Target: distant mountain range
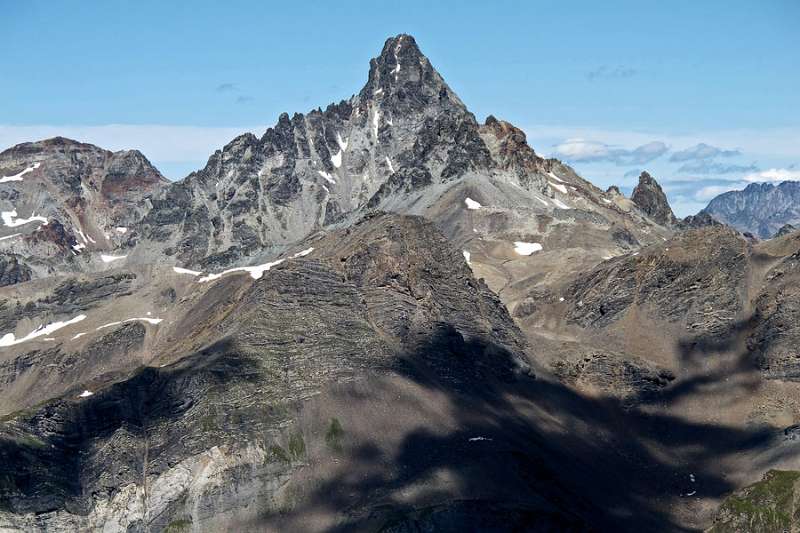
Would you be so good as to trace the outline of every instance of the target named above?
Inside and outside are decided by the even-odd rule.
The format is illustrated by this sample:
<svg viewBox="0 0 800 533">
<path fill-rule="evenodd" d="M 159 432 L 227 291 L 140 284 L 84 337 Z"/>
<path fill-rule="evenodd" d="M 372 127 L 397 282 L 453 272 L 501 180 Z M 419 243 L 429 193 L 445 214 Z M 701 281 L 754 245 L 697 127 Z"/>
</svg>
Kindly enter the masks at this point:
<svg viewBox="0 0 800 533">
<path fill-rule="evenodd" d="M 762 239 L 769 239 L 786 225 L 800 226 L 800 182 L 786 181 L 776 185 L 769 183 L 752 183 L 743 190 L 726 192 L 712 199 L 704 211 L 720 221 L 730 225 L 741 231 L 748 232 Z"/>
</svg>

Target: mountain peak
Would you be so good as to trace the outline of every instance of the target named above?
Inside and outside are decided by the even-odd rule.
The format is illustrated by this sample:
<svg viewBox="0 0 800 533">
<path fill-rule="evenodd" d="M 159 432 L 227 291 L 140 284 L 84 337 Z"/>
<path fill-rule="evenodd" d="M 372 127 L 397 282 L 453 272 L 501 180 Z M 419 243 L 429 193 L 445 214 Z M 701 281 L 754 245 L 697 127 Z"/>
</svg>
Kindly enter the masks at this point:
<svg viewBox="0 0 800 533">
<path fill-rule="evenodd" d="M 800 200 L 800 182 L 785 181 L 777 185 L 769 182 L 748 184 L 743 190 L 734 190 L 725 192 L 712 199 L 704 210 L 710 213 L 721 221 L 730 225 L 743 232 L 750 232 L 762 239 L 769 239 L 786 224 L 796 225 L 800 224 L 800 208 L 797 207 Z"/>
<path fill-rule="evenodd" d="M 652 218 L 655 222 L 666 226 L 676 224 L 676 219 L 667 200 L 666 196 L 658 182 L 648 172 L 644 171 L 640 175 L 638 185 L 634 188 L 631 199 L 644 213 Z"/>
<path fill-rule="evenodd" d="M 388 38 L 385 42 L 380 55 L 376 60 L 380 63 L 388 63 L 394 66 L 399 62 L 404 62 L 412 60 L 418 60 L 424 57 L 417 44 L 413 36 L 406 34 L 399 34 L 396 36 Z"/>
<path fill-rule="evenodd" d="M 756 183 L 752 183 L 748 184 L 744 191 L 750 193 L 770 191 L 775 187 L 772 183 L 766 182 L 762 183 L 758 182 Z"/>
<path fill-rule="evenodd" d="M 452 104 L 464 111 L 467 109 L 447 85 L 444 80 L 418 46 L 413 36 L 406 34 L 400 34 L 386 40 L 379 56 L 371 60 L 368 82 L 360 93 L 362 99 L 371 100 L 375 99 L 395 101 L 403 107 L 419 109 L 435 102 L 447 104 Z"/>
</svg>

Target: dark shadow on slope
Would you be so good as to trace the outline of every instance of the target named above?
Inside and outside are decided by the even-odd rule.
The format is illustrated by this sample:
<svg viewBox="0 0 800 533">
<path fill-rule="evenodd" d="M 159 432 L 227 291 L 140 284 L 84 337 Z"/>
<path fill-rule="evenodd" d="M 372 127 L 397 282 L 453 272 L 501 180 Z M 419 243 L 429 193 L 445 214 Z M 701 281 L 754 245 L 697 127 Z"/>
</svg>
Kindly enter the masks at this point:
<svg viewBox="0 0 800 533">
<path fill-rule="evenodd" d="M 587 398 L 558 382 L 534 378 L 520 362 L 520 355 L 482 339 L 466 339 L 449 324 L 441 324 L 407 341 L 408 350 L 394 362 L 394 371 L 412 382 L 445 396 L 453 409 L 456 429 L 443 434 L 435 428 L 415 429 L 403 437 L 401 445 L 387 456 L 372 442 L 363 442 L 343 450 L 348 460 L 369 466 L 370 475 L 358 478 L 337 477 L 323 481 L 292 514 L 312 514 L 322 508 L 344 511 L 350 518 L 335 531 L 370 530 L 396 531 L 685 531 L 666 510 L 694 490 L 697 496 L 721 496 L 737 488 L 717 473 L 714 464 L 722 456 L 762 449 L 775 437 L 768 429 L 746 430 L 687 421 L 683 418 L 653 413 L 613 397 Z M 87 500 L 80 498 L 92 473 L 83 472 L 92 442 L 111 437 L 121 428 L 137 436 L 147 431 L 147 426 L 160 423 L 175 424 L 167 433 L 168 446 L 186 446 L 172 457 L 192 454 L 191 440 L 217 443 L 223 436 L 186 418 L 198 402 L 209 402 L 208 392 L 243 384 L 258 388 L 264 378 L 255 362 L 240 354 L 227 342 L 222 342 L 164 369 L 146 369 L 82 402 L 51 402 L 29 420 L 37 434 L 48 434 L 44 442 L 32 441 L 30 432 L 11 436 L 6 429 L 0 439 L 0 502 L 18 512 L 41 512 L 64 507 L 76 513 L 88 513 Z M 424 496 L 412 507 L 399 495 L 444 471 L 458 486 L 457 494 L 436 484 L 422 485 Z M 702 391 L 699 383 L 684 386 L 679 382 L 661 394 L 661 402 L 673 402 Z M 122 445 L 115 452 L 115 462 L 141 473 L 141 449 L 127 455 Z M 713 345 L 694 342 L 686 357 L 699 357 Z M 47 422 L 66 416 L 61 433 L 48 433 Z M 731 327 L 732 339 L 748 327 Z M 742 368 L 746 368 L 747 352 L 742 352 Z M 712 349 L 728 349 L 724 341 Z M 724 374 L 713 377 L 724 384 Z"/>
<path fill-rule="evenodd" d="M 456 411 L 458 430 L 445 435 L 421 429 L 408 434 L 394 456 L 374 458 L 374 448 L 369 442 L 347 451 L 353 460 L 374 464 L 373 475 L 357 480 L 346 477 L 325 480 L 295 514 L 322 508 L 348 511 L 350 518 L 335 531 L 374 530 L 399 532 L 424 531 L 687 531 L 665 510 L 696 490 L 696 497 L 719 497 L 736 488 L 714 470 L 715 462 L 727 455 L 760 449 L 771 442 L 775 434 L 767 429 L 745 430 L 718 425 L 693 422 L 677 417 L 624 408 L 617 398 L 586 398 L 560 383 L 531 377 L 520 371 L 515 354 L 480 340 L 466 340 L 451 327 L 444 324 L 397 361 L 398 372 L 418 384 L 445 394 Z M 412 508 L 398 497 L 404 490 L 442 470 L 459 481 L 459 494 L 476 495 L 467 501 L 431 488 L 423 508 Z M 693 386 L 668 393 L 669 402 L 694 392 Z M 653 445 L 680 456 L 675 462 L 653 451 Z"/>
<path fill-rule="evenodd" d="M 761 318 L 757 314 L 753 314 L 748 318 L 736 321 L 720 332 L 706 333 L 678 341 L 677 345 L 682 368 L 693 370 L 695 375 L 686 379 L 679 380 L 671 387 L 665 390 L 660 394 L 650 398 L 644 397 L 638 398 L 638 403 L 664 404 L 676 402 L 689 395 L 712 394 L 715 387 L 725 387 L 731 390 L 735 387 L 742 394 L 752 393 L 759 385 L 761 378 L 755 361 L 746 341 Z M 710 362 L 716 368 L 705 371 L 699 371 Z M 725 358 L 725 362 L 711 360 Z"/>
<path fill-rule="evenodd" d="M 22 415 L 20 424 L 6 425 L 0 432 L 0 507 L 15 511 L 40 513 L 65 507 L 72 512 L 83 514 L 89 512 L 83 480 L 91 477 L 84 470 L 88 457 L 97 452 L 92 444 L 110 438 L 121 430 L 135 438 L 130 441 L 112 443 L 116 469 L 123 472 L 121 480 L 133 482 L 142 470 L 142 449 L 131 441 L 145 439 L 149 427 L 163 424 L 172 435 L 165 446 L 184 447 L 184 454 L 192 453 L 191 442 L 184 444 L 179 433 L 188 431 L 196 435 L 209 430 L 196 421 L 187 419 L 186 414 L 202 402 L 208 402 L 209 391 L 223 389 L 237 383 L 256 383 L 260 376 L 257 362 L 238 354 L 226 339 L 166 368 L 146 367 L 88 398 L 79 400 L 58 400 L 47 403 L 29 417 Z"/>
</svg>

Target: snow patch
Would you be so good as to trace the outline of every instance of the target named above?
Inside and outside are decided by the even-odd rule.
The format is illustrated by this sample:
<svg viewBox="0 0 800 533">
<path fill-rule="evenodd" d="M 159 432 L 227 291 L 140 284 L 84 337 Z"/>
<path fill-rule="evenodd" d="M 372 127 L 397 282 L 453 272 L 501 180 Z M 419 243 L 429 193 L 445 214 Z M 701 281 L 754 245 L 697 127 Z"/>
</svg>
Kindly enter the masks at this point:
<svg viewBox="0 0 800 533">
<path fill-rule="evenodd" d="M 493 439 L 481 436 L 477 436 L 479 437 L 473 437 L 468 439 L 469 442 L 486 441 L 492 441 Z"/>
<path fill-rule="evenodd" d="M 383 89 L 381 88 L 379 88 L 373 92 L 374 96 L 377 96 L 383 93 Z"/>
<path fill-rule="evenodd" d="M 83 240 L 85 244 L 91 243 L 95 244 L 96 242 L 91 236 L 87 236 L 81 229 L 78 229 L 77 231 L 79 235 Z"/>
<path fill-rule="evenodd" d="M 1 241 L 14 238 L 19 236 L 23 234 L 20 233 L 16 233 L 14 234 L 2 237 L 0 237 L 0 241 Z"/>
<path fill-rule="evenodd" d="M 470 265 L 470 260 L 471 256 L 470 252 L 466 250 L 463 250 L 463 256 L 468 265 L 469 263 Z"/>
<path fill-rule="evenodd" d="M 202 272 L 192 270 L 179 267 L 173 267 L 173 271 L 176 273 L 181 274 L 186 274 L 194 276 L 197 276 L 202 274 Z"/>
<path fill-rule="evenodd" d="M 373 127 L 373 134 L 377 141 L 378 135 L 379 122 L 380 118 L 380 113 L 378 109 L 375 109 L 373 117 L 372 125 Z"/>
<path fill-rule="evenodd" d="M 71 338 L 71 340 L 74 340 L 79 338 L 87 334 L 85 333 L 87 332 L 81 332 L 79 333 L 78 333 Z"/>
<path fill-rule="evenodd" d="M 124 259 L 128 256 L 126 255 L 119 256 L 102 254 L 100 256 L 101 260 L 105 263 L 109 263 L 113 261 Z"/>
<path fill-rule="evenodd" d="M 538 197 L 539 196 L 534 196 L 534 200 L 535 199 L 541 203 L 546 206 L 550 206 L 549 205 L 546 200 L 543 199 Z"/>
<path fill-rule="evenodd" d="M 312 247 L 309 248 L 296 253 L 291 256 L 293 258 L 303 257 L 310 254 L 315 249 Z"/>
<path fill-rule="evenodd" d="M 323 171 L 318 171 L 318 174 L 331 184 L 335 184 L 336 182 L 332 175 L 327 172 Z"/>
<path fill-rule="evenodd" d="M 612 202 L 611 200 L 604 198 L 603 198 L 600 200 L 607 204 L 611 204 Z"/>
<path fill-rule="evenodd" d="M 564 302 L 565 299 L 562 297 L 560 297 L 559 300 L 559 302 Z"/>
<path fill-rule="evenodd" d="M 125 234 L 128 230 L 128 228 L 126 227 L 115 227 L 114 229 L 117 233 L 121 234 Z"/>
<path fill-rule="evenodd" d="M 157 318 L 152 318 L 144 317 L 140 318 L 132 318 L 120 321 L 111 322 L 100 326 L 95 329 L 99 330 L 114 326 L 121 325 L 121 324 L 136 321 L 141 321 L 146 322 L 153 325 L 156 325 L 163 321 L 163 319 Z"/>
<path fill-rule="evenodd" d="M 465 203 L 467 207 L 467 209 L 474 210 L 480 209 L 482 206 L 480 203 L 468 197 L 466 198 L 465 199 Z"/>
<path fill-rule="evenodd" d="M 556 176 L 551 170 L 547 175 L 552 178 L 561 183 L 566 183 L 565 181 Z"/>
<path fill-rule="evenodd" d="M 0 213 L 0 216 L 7 227 L 17 227 L 32 222 L 39 221 L 46 225 L 48 224 L 48 219 L 45 217 L 33 215 L 29 218 L 25 219 L 21 218 L 17 218 L 17 212 L 15 208 L 14 210 Z"/>
<path fill-rule="evenodd" d="M 218 279 L 226 274 L 236 272 L 248 272 L 253 279 L 260 279 L 263 275 L 263 273 L 271 269 L 272 267 L 282 263 L 285 259 L 280 259 L 278 260 L 260 265 L 244 267 L 240 267 L 229 269 L 217 274 L 210 274 L 207 276 L 203 277 L 198 280 L 201 283 Z"/>
<path fill-rule="evenodd" d="M 341 167 L 342 161 L 343 152 L 341 148 L 338 153 L 334 155 L 331 156 L 331 161 L 335 168 L 337 168 Z"/>
<path fill-rule="evenodd" d="M 50 335 L 52 333 L 58 330 L 86 319 L 86 315 L 79 315 L 74 318 L 66 321 L 60 321 L 54 322 L 45 326 L 40 326 L 36 329 L 24 337 L 17 340 L 14 333 L 6 333 L 0 340 L 0 347 L 16 345 L 33 339 L 42 336 Z"/>
<path fill-rule="evenodd" d="M 80 244 L 80 243 L 72 246 L 72 249 L 78 252 L 79 252 L 84 249 L 85 249 L 85 244 Z"/>
<path fill-rule="evenodd" d="M 392 164 L 391 161 L 387 155 L 385 159 L 385 160 L 387 164 L 390 171 L 390 172 L 394 173 L 394 169 Z"/>
<path fill-rule="evenodd" d="M 80 398 L 84 398 L 92 396 L 94 393 L 88 390 L 84 390 L 78 397 Z"/>
<path fill-rule="evenodd" d="M 557 207 L 561 209 L 570 209 L 570 207 L 559 200 L 555 198 L 552 199 L 553 202 L 556 206 Z"/>
<path fill-rule="evenodd" d="M 342 140 L 341 136 L 338 132 L 336 136 L 337 143 L 342 151 L 343 151 L 347 150 L 348 144 L 348 139 Z"/>
<path fill-rule="evenodd" d="M 542 245 L 539 243 L 533 243 L 527 242 L 517 241 L 514 242 L 515 248 L 515 252 L 520 255 L 528 256 L 538 251 L 542 251 Z"/>
<path fill-rule="evenodd" d="M 5 176 L 0 179 L 0 183 L 19 181 L 22 181 L 24 175 L 31 172 L 36 169 L 40 167 L 41 163 L 37 161 L 33 166 L 29 167 L 14 175 L 10 176 Z"/>
<path fill-rule="evenodd" d="M 567 188 L 563 185 L 558 183 L 548 182 L 550 186 L 554 188 L 564 194 L 568 194 Z"/>
<path fill-rule="evenodd" d="M 402 41 L 402 37 L 400 37 L 396 46 L 394 50 L 394 57 L 396 64 L 395 70 L 393 70 L 395 82 L 397 82 L 399 73 L 401 68 L 398 55 L 400 50 Z"/>
</svg>

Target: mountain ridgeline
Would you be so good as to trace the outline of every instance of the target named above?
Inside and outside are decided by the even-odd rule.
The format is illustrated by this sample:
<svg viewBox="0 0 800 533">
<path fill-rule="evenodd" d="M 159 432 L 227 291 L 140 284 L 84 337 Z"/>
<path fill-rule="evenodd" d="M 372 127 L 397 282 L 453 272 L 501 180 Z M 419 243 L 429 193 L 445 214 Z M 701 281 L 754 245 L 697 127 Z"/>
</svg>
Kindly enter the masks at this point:
<svg viewBox="0 0 800 533">
<path fill-rule="evenodd" d="M 769 183 L 751 183 L 744 190 L 726 192 L 712 199 L 703 211 L 741 231 L 748 232 L 762 239 L 768 239 L 774 236 L 787 225 L 800 226 L 800 182 L 786 181 L 776 185 Z"/>
<path fill-rule="evenodd" d="M 657 181 L 645 171 L 629 199 L 613 187 L 603 192 L 559 160 L 542 158 L 528 143 L 522 130 L 491 115 L 480 124 L 408 35 L 397 35 L 371 60 L 366 84 L 350 99 L 302 114 L 284 114 L 260 137 L 244 133 L 213 154 L 204 168 L 170 183 L 137 151 L 112 152 L 64 138 L 21 144 L 0 154 L 0 531 L 497 531 L 729 531 L 748 523 L 754 532 L 792 523 L 800 449 L 800 371 L 795 348 L 800 340 L 800 234 L 788 228 L 763 243 L 719 222 L 721 209 L 678 220 Z M 792 218 L 787 215 L 764 230 L 773 233 Z"/>
</svg>

